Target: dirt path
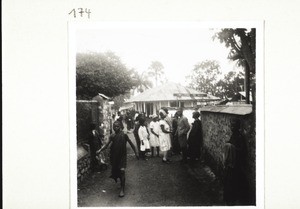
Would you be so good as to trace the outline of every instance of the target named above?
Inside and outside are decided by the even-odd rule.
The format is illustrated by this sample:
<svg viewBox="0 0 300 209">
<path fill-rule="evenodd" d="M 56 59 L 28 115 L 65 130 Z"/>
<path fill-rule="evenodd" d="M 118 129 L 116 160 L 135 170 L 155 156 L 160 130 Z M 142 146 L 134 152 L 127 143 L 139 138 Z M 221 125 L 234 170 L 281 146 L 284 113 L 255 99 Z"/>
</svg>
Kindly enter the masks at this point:
<svg viewBox="0 0 300 209">
<path fill-rule="evenodd" d="M 171 164 L 163 164 L 160 157 L 151 158 L 147 161 L 141 160 L 136 160 L 130 148 L 128 148 L 128 164 L 126 172 L 126 180 L 125 197 L 119 198 L 118 196 L 120 185 L 109 178 L 110 172 L 110 167 L 107 171 L 90 174 L 78 187 L 78 206 L 82 206 L 86 207 L 91 206 L 95 207 L 106 206 L 198 206 L 223 205 L 222 198 L 222 193 L 220 185 L 214 179 L 210 172 L 208 167 L 200 164 L 195 167 L 184 165 L 179 162 L 181 156 L 173 156 Z M 127 135 L 134 141 L 132 133 Z"/>
</svg>

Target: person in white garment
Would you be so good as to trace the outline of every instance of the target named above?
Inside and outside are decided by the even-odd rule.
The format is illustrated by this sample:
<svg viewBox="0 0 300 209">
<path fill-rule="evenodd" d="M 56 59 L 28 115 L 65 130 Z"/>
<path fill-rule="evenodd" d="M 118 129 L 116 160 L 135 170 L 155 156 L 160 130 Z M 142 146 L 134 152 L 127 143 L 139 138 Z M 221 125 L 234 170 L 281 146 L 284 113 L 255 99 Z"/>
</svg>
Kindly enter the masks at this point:
<svg viewBox="0 0 300 209">
<path fill-rule="evenodd" d="M 140 141 L 141 145 L 140 146 L 140 151 L 141 159 L 147 160 L 146 155 L 145 157 L 146 152 L 150 151 L 150 145 L 149 140 L 150 138 L 146 124 L 145 118 L 143 117 L 142 116 L 139 120 L 140 126 L 138 130 L 138 134 Z"/>
<path fill-rule="evenodd" d="M 172 133 L 170 126 L 165 119 L 167 115 L 166 111 L 162 109 L 159 112 L 159 113 L 161 120 L 159 121 L 160 129 L 159 133 L 160 151 L 162 152 L 163 156 L 162 162 L 165 163 L 170 163 L 170 159 L 168 159 L 168 151 L 170 150 L 171 146 L 170 134 Z"/>
<path fill-rule="evenodd" d="M 158 116 L 154 114 L 154 115 L 151 116 L 152 120 L 149 125 L 150 131 L 150 141 L 151 153 L 151 157 L 154 157 L 154 152 L 156 147 L 157 155 L 155 156 L 159 157 L 159 134 L 160 126 L 158 120 Z"/>
</svg>

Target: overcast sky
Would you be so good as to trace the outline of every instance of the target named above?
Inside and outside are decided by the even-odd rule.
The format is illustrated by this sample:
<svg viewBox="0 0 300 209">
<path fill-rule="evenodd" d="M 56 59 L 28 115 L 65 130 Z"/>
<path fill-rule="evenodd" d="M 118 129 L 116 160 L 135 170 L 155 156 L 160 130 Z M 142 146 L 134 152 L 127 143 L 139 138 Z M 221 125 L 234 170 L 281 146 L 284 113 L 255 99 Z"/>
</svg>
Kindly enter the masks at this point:
<svg viewBox="0 0 300 209">
<path fill-rule="evenodd" d="M 122 62 L 129 68 L 133 68 L 141 72 L 147 70 L 152 61 L 159 61 L 163 64 L 165 73 L 169 81 L 177 82 L 185 85 L 185 77 L 193 69 L 194 65 L 205 60 L 215 60 L 219 62 L 223 74 L 236 68 L 235 64 L 227 59 L 229 50 L 217 40 L 213 41 L 212 37 L 215 32 L 209 29 L 209 25 L 205 26 L 194 23 L 122 23 L 100 23 L 102 24 L 84 25 L 77 27 L 76 34 L 76 42 L 77 52 L 102 52 L 111 51 L 121 58 Z"/>
</svg>

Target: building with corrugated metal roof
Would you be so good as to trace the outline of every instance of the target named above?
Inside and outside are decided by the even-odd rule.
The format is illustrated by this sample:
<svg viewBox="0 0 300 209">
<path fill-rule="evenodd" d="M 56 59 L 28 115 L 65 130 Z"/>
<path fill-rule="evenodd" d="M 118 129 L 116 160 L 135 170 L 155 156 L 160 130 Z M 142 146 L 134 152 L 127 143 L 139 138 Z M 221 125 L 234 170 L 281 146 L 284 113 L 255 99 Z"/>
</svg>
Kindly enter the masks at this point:
<svg viewBox="0 0 300 209">
<path fill-rule="evenodd" d="M 166 84 L 150 89 L 149 89 L 138 95 L 129 99 L 126 104 L 130 103 L 133 104 L 136 111 L 143 112 L 148 116 L 153 114 L 157 114 L 157 113 L 161 107 L 167 107 L 170 109 L 176 109 L 180 107 L 187 109 L 194 109 L 211 104 L 215 104 L 215 102 L 220 101 L 220 98 L 214 96 L 206 93 L 200 92 L 190 88 L 188 88 L 176 83 L 166 83 Z"/>
</svg>

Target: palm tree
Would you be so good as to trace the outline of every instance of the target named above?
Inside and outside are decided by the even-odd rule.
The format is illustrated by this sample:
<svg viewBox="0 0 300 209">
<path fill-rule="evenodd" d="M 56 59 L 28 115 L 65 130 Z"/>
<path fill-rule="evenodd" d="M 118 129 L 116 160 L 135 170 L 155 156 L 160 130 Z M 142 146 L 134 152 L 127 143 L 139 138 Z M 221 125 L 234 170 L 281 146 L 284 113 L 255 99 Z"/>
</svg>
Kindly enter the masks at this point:
<svg viewBox="0 0 300 209">
<path fill-rule="evenodd" d="M 144 92 L 145 90 L 150 88 L 152 87 L 152 83 L 148 78 L 146 75 L 147 73 L 145 71 L 141 73 L 137 72 L 138 71 L 133 71 L 132 76 L 133 79 L 135 83 L 134 87 L 136 87 L 133 89 L 140 93 Z"/>
<path fill-rule="evenodd" d="M 164 67 L 161 62 L 157 61 L 152 61 L 152 62 L 149 68 L 148 69 L 148 76 L 150 77 L 154 77 L 155 79 L 155 83 L 157 87 L 157 83 L 158 79 L 162 80 L 161 79 L 164 74 L 164 70 L 163 72 Z"/>
</svg>

